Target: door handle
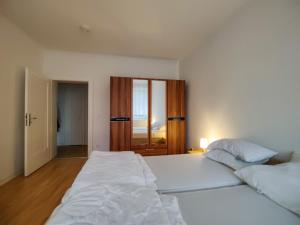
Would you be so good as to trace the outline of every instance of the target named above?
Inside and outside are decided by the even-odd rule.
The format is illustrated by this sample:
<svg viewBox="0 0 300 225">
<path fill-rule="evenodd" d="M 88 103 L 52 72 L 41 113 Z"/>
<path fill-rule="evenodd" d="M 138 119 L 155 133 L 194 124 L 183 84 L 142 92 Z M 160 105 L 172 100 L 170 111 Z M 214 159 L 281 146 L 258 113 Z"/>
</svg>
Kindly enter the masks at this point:
<svg viewBox="0 0 300 225">
<path fill-rule="evenodd" d="M 31 125 L 34 119 L 35 120 L 39 118 L 35 117 L 32 117 L 30 113 L 29 115 L 28 122 L 28 126 L 32 126 Z"/>
</svg>

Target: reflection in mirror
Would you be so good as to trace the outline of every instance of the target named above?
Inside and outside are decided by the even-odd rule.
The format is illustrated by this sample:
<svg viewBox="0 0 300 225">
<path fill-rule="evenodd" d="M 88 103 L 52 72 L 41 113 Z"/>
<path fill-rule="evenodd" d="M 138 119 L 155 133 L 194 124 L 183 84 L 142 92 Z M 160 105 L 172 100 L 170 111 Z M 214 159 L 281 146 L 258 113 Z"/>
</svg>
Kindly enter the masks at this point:
<svg viewBox="0 0 300 225">
<path fill-rule="evenodd" d="M 159 145 L 166 144 L 166 133 L 167 135 L 166 126 L 166 81 L 154 81 L 153 79 L 152 84 L 152 90 L 151 121 L 151 144 L 155 145 Z"/>
<path fill-rule="evenodd" d="M 145 80 L 133 79 L 132 98 L 133 121 L 132 122 L 132 146 L 147 145 L 148 143 L 148 80 Z"/>
</svg>

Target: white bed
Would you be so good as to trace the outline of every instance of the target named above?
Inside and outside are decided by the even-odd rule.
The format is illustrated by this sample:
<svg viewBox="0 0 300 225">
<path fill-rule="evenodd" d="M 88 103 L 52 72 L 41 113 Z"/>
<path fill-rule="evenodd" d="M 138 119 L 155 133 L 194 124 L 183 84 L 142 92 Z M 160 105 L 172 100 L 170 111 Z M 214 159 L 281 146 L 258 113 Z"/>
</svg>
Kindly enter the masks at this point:
<svg viewBox="0 0 300 225">
<path fill-rule="evenodd" d="M 124 225 L 145 224 L 178 225 L 186 225 L 182 218 L 176 197 L 169 195 L 162 195 L 157 193 L 156 186 L 153 182 L 155 178 L 141 156 L 130 152 L 115 153 L 107 152 L 93 152 L 88 160 L 79 173 L 71 187 L 64 196 L 60 204 L 53 212 L 47 222 L 47 225 L 64 225 L 79 224 L 102 225 L 120 224 Z"/>
<path fill-rule="evenodd" d="M 156 184 L 160 193 L 167 193 L 188 191 L 218 188 L 228 186 L 233 186 L 242 184 L 241 180 L 233 173 L 234 171 L 228 167 L 197 154 L 183 154 L 179 155 L 151 156 L 143 157 L 156 177 Z"/>
<path fill-rule="evenodd" d="M 188 225 L 252 225 L 256 224 L 263 225 L 300 225 L 300 217 L 285 209 L 263 195 L 258 193 L 247 185 L 240 185 L 240 186 L 220 188 L 221 189 L 207 190 L 171 194 L 178 198 L 179 205 L 184 219 Z"/>
</svg>

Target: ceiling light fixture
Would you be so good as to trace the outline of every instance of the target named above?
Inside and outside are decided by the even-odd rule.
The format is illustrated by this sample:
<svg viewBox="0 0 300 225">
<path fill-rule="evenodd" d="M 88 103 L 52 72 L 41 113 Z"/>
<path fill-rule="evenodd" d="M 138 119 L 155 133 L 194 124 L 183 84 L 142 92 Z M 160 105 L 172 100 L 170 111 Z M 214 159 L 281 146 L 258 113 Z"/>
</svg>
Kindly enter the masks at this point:
<svg viewBox="0 0 300 225">
<path fill-rule="evenodd" d="M 79 28 L 82 33 L 89 33 L 91 30 L 90 26 L 86 24 L 83 24 L 79 26 Z"/>
</svg>

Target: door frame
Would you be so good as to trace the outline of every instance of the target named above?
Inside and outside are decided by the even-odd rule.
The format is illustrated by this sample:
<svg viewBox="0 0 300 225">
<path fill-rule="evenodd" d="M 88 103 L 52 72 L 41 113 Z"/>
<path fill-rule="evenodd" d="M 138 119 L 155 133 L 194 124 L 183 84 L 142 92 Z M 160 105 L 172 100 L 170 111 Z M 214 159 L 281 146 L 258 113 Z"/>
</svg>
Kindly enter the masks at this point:
<svg viewBox="0 0 300 225">
<path fill-rule="evenodd" d="M 57 119 L 57 113 L 55 113 L 57 110 L 57 84 L 61 82 L 72 83 L 87 83 L 88 87 L 88 131 L 87 129 L 88 135 L 87 133 L 88 139 L 88 157 L 89 157 L 92 151 L 93 147 L 93 98 L 94 88 L 93 81 L 90 79 L 67 78 L 62 78 L 60 77 L 56 79 L 51 78 L 51 88 L 52 96 L 51 105 L 52 114 L 51 119 L 52 117 L 51 126 L 51 131 L 52 149 L 51 154 L 52 158 L 56 157 L 57 151 L 57 144 L 56 139 L 57 131 L 57 127 L 56 123 Z"/>
</svg>

